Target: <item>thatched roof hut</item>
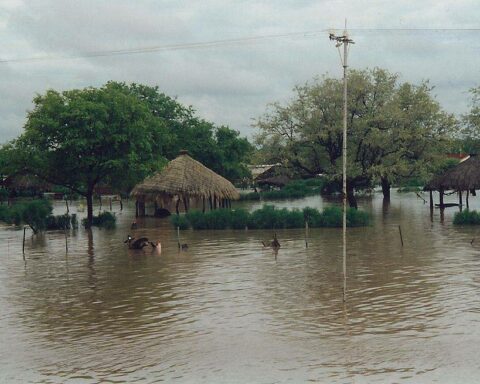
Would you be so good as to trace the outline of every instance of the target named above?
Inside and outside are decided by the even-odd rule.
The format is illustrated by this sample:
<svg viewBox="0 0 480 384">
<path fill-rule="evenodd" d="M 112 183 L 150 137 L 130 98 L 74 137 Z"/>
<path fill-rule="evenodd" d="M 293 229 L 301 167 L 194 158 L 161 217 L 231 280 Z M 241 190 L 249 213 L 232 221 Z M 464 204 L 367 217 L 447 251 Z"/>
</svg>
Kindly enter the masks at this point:
<svg viewBox="0 0 480 384">
<path fill-rule="evenodd" d="M 274 176 L 256 181 L 259 186 L 265 186 L 265 185 L 277 187 L 283 187 L 291 181 L 291 180 L 288 176 L 284 175 L 277 175 L 279 176 Z"/>
<path fill-rule="evenodd" d="M 468 159 L 460 163 L 454 167 L 448 170 L 443 174 L 435 177 L 425 186 L 424 190 L 434 190 L 438 191 L 443 190 L 449 190 L 464 191 L 480 189 L 480 157 L 472 154 Z"/>
<path fill-rule="evenodd" d="M 177 199 L 177 213 L 178 211 L 178 201 L 183 200 L 185 204 L 185 209 L 188 210 L 188 201 L 192 198 L 208 199 L 212 202 L 217 202 L 234 200 L 239 199 L 240 195 L 231 182 L 211 170 L 189 156 L 187 151 L 181 151 L 178 157 L 168 163 L 166 167 L 161 171 L 146 179 L 141 183 L 135 186 L 131 193 L 132 196 L 143 202 L 149 201 L 170 200 Z"/>
<path fill-rule="evenodd" d="M 460 208 L 463 204 L 462 191 L 467 191 L 466 200 L 467 208 L 469 205 L 469 194 L 476 195 L 475 190 L 480 189 L 480 157 L 476 155 L 471 155 L 468 159 L 462 162 L 440 175 L 434 177 L 424 188 L 425 191 L 430 191 L 430 207 L 433 208 L 433 202 L 432 191 L 439 191 L 440 201 L 438 205 L 442 208 L 447 206 L 456 205 L 458 204 L 444 204 L 443 196 L 445 191 L 449 190 L 458 191 L 459 203 Z"/>
</svg>

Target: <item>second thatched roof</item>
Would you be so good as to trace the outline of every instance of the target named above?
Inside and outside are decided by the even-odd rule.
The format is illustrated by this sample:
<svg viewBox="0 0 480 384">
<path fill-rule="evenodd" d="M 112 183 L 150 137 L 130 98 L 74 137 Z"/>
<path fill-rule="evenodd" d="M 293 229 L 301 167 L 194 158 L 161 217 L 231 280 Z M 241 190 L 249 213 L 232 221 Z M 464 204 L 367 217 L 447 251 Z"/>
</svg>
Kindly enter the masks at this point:
<svg viewBox="0 0 480 384">
<path fill-rule="evenodd" d="M 480 157 L 476 155 L 471 155 L 468 159 L 460 163 L 454 167 L 448 170 L 443 174 L 435 177 L 425 186 L 424 190 L 460 190 L 460 191 L 480 189 Z"/>
<path fill-rule="evenodd" d="M 209 169 L 199 162 L 190 157 L 186 151 L 181 151 L 179 156 L 168 163 L 166 167 L 161 171 L 146 179 L 141 183 L 135 186 L 130 194 L 138 199 L 147 200 L 154 200 L 160 197 L 169 197 L 178 196 L 182 198 L 196 197 L 205 198 L 211 198 L 235 200 L 240 197 L 238 192 L 231 182 Z"/>
</svg>

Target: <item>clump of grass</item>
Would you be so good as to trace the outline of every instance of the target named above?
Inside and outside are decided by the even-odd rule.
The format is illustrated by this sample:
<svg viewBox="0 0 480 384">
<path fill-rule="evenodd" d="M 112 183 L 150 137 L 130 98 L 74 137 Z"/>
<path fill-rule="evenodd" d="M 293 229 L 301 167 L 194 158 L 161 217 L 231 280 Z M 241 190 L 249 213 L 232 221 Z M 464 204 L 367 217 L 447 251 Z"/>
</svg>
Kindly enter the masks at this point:
<svg viewBox="0 0 480 384">
<path fill-rule="evenodd" d="M 173 215 L 170 217 L 170 221 L 175 228 L 179 227 L 182 230 L 188 229 L 190 226 L 189 222 L 188 221 L 184 215 Z"/>
<path fill-rule="evenodd" d="M 205 213 L 198 211 L 192 211 L 184 215 L 177 215 L 172 217 L 171 221 L 174 226 L 183 229 L 192 228 L 197 230 L 206 229 L 278 229 L 301 228 L 305 227 L 305 221 L 308 221 L 310 227 L 342 227 L 342 210 L 337 207 L 328 207 L 322 212 L 312 208 L 306 208 L 302 210 L 295 209 L 291 210 L 285 209 L 278 209 L 271 205 L 267 205 L 262 208 L 250 213 L 243 209 L 233 210 L 222 209 L 210 211 Z M 349 209 L 347 212 L 347 226 L 351 227 L 369 225 L 370 217 L 366 212 Z"/>
<path fill-rule="evenodd" d="M 63 215 L 53 216 L 54 215 L 48 216 L 46 222 L 46 230 L 58 230 L 65 229 L 78 228 L 78 223 L 76 214 L 69 215 L 68 213 Z"/>
<path fill-rule="evenodd" d="M 104 228 L 108 229 L 112 229 L 116 227 L 116 216 L 108 211 L 104 211 L 97 216 L 93 216 L 92 221 L 92 226 L 95 226 Z M 82 225 L 86 227 L 88 223 L 86 218 L 82 220 Z"/>
<path fill-rule="evenodd" d="M 464 210 L 464 211 L 455 213 L 453 221 L 453 224 L 458 225 L 480 225 L 480 213 L 474 210 L 472 211 L 468 210 Z"/>
</svg>

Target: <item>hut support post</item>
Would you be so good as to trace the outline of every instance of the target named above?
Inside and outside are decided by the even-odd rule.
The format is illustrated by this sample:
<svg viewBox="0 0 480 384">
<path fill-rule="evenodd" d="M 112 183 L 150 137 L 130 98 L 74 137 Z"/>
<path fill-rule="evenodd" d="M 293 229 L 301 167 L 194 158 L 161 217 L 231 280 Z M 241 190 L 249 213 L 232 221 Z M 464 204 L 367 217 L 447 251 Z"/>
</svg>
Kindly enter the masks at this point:
<svg viewBox="0 0 480 384">
<path fill-rule="evenodd" d="M 433 210 L 434 206 L 433 197 L 433 191 L 431 190 L 429 191 L 430 203 L 430 210 Z"/>
<path fill-rule="evenodd" d="M 205 197 L 203 197 L 202 202 L 203 200 L 202 212 L 205 213 Z"/>
<path fill-rule="evenodd" d="M 213 208 L 212 198 L 210 195 L 208 200 L 209 202 L 209 209 L 212 210 Z"/>
<path fill-rule="evenodd" d="M 459 208 L 461 212 L 462 209 L 463 202 L 462 199 L 462 191 L 460 190 L 458 191 L 459 203 Z"/>
<path fill-rule="evenodd" d="M 140 217 L 145 217 L 146 214 L 145 209 L 145 202 L 143 201 L 139 201 L 139 213 Z"/>
<path fill-rule="evenodd" d="M 440 208 L 443 209 L 444 207 L 444 190 L 442 189 L 439 190 L 439 196 L 440 194 L 439 200 Z"/>
<path fill-rule="evenodd" d="M 138 217 L 139 215 L 139 203 L 137 199 L 135 203 L 136 212 L 135 217 Z"/>
<path fill-rule="evenodd" d="M 188 198 L 184 197 L 183 200 L 185 211 L 186 212 L 188 212 Z"/>
<path fill-rule="evenodd" d="M 466 195 L 466 207 L 468 211 L 469 208 L 469 192 L 471 191 L 467 190 Z"/>
<path fill-rule="evenodd" d="M 180 197 L 178 197 L 176 204 L 176 214 L 179 215 L 179 211 Z"/>
</svg>

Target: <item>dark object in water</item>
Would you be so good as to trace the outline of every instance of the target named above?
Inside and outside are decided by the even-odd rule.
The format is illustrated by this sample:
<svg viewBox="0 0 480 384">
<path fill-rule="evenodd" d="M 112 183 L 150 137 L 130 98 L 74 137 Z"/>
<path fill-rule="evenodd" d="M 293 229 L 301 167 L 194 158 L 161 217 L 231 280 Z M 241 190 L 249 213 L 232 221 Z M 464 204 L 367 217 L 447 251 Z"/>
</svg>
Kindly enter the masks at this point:
<svg viewBox="0 0 480 384">
<path fill-rule="evenodd" d="M 131 229 L 134 230 L 132 229 L 137 229 L 138 227 L 137 222 L 135 221 L 133 221 L 131 225 Z"/>
<path fill-rule="evenodd" d="M 137 239 L 134 238 L 129 235 L 128 234 L 128 238 L 123 242 L 128 244 L 129 249 L 143 249 L 144 247 L 149 245 L 149 243 L 148 238 L 144 237 Z"/>
<path fill-rule="evenodd" d="M 171 212 L 164 208 L 157 208 L 154 214 L 154 216 L 160 218 L 164 218 L 170 216 L 171 216 Z"/>
<path fill-rule="evenodd" d="M 188 249 L 188 244 L 185 243 L 183 244 L 178 243 L 178 248 L 184 250 Z"/>
<path fill-rule="evenodd" d="M 457 203 L 444 203 L 443 205 L 439 204 L 435 204 L 435 206 L 442 208 L 445 208 L 459 206 L 459 204 Z"/>
</svg>

